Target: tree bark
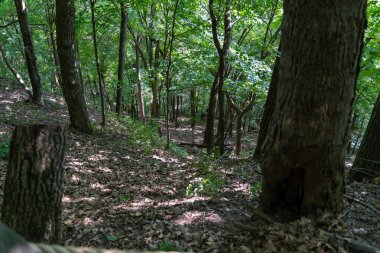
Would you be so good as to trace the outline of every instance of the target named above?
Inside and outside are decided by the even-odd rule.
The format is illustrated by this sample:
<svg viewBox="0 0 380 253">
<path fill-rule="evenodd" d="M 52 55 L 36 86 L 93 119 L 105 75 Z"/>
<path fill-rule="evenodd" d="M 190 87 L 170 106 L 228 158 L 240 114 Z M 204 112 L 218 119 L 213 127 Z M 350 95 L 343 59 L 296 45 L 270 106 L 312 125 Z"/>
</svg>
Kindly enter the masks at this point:
<svg viewBox="0 0 380 253">
<path fill-rule="evenodd" d="M 79 67 L 77 59 L 77 51 L 75 25 L 75 13 L 74 0 L 62 1 L 56 0 L 56 19 L 57 47 L 61 71 L 62 81 L 61 85 L 68 108 L 71 123 L 74 128 L 85 133 L 91 133 L 92 131 L 90 123 L 86 104 L 83 91 L 83 85 L 80 78 Z"/>
<path fill-rule="evenodd" d="M 36 242 L 59 243 L 62 238 L 62 212 L 61 201 L 63 190 L 63 171 L 64 151 L 66 143 L 66 128 L 61 126 L 50 126 L 37 125 L 33 126 L 17 126 L 13 134 L 10 147 L 9 161 L 7 171 L 4 190 L 4 200 L 2 208 L 2 218 L 3 222 L 30 241 Z"/>
<path fill-rule="evenodd" d="M 101 103 L 101 109 L 102 121 L 100 125 L 105 126 L 106 117 L 105 114 L 105 101 L 104 97 L 105 97 L 104 93 L 105 93 L 103 80 L 101 70 L 99 59 L 98 50 L 97 37 L 96 33 L 96 29 L 95 10 L 95 6 L 96 0 L 90 0 L 91 19 L 92 29 L 92 35 L 94 47 L 94 51 L 96 67 L 98 76 L 99 90 L 100 97 Z"/>
<path fill-rule="evenodd" d="M 258 136 L 257 143 L 255 150 L 254 155 L 255 158 L 260 159 L 261 155 L 261 149 L 264 141 L 268 133 L 268 131 L 270 119 L 273 114 L 276 102 L 277 90 L 279 74 L 279 68 L 280 56 L 277 56 L 275 62 L 273 69 L 271 80 L 269 88 L 267 97 L 265 102 L 263 114 L 262 118 L 260 122 L 260 127 Z"/>
<path fill-rule="evenodd" d="M 116 100 L 116 113 L 120 116 L 122 112 L 123 94 L 123 80 L 125 61 L 125 56 L 126 36 L 127 14 L 125 7 L 125 3 L 121 1 L 120 6 L 120 13 L 121 17 L 120 30 L 119 51 L 118 75 L 117 95 Z"/>
<path fill-rule="evenodd" d="M 31 84 L 33 93 L 32 101 L 37 104 L 44 105 L 42 87 L 40 77 L 38 71 L 36 58 L 33 44 L 32 35 L 28 21 L 27 10 L 24 0 L 14 0 L 16 8 L 19 23 L 22 35 L 23 42 L 24 46 L 24 52 L 26 59 L 26 63 Z"/>
<path fill-rule="evenodd" d="M 298 218 L 302 215 L 309 215 L 327 211 L 336 213 L 341 210 L 344 186 L 344 154 L 347 129 L 357 78 L 362 49 L 365 20 L 366 0 L 329 1 L 323 0 L 304 1 L 300 0 L 291 1 L 284 0 L 284 15 L 281 42 L 281 54 L 275 107 L 268 128 L 268 132 L 262 147 L 263 189 L 260 204 L 261 209 L 279 220 Z"/>
<path fill-rule="evenodd" d="M 221 155 L 224 153 L 224 98 L 223 88 L 225 71 L 225 64 L 226 58 L 228 54 L 230 45 L 232 40 L 232 26 L 233 26 L 231 18 L 231 0 L 226 0 L 226 7 L 224 15 L 224 35 L 223 44 L 220 43 L 217 32 L 217 19 L 214 12 L 214 0 L 209 0 L 209 9 L 211 20 L 213 41 L 218 53 L 218 67 L 210 94 L 209 104 L 207 116 L 205 132 L 204 139 L 204 143 L 207 147 L 207 151 L 210 155 L 214 147 L 214 125 L 216 102 L 218 96 L 219 119 L 218 128 L 218 132 L 220 133 L 219 144 L 219 151 Z"/>
<path fill-rule="evenodd" d="M 357 181 L 367 178 L 372 178 L 380 176 L 380 94 L 379 94 L 366 130 L 357 154 L 351 170 L 350 172 L 349 179 Z"/>
<path fill-rule="evenodd" d="M 3 60 L 5 63 L 5 64 L 7 67 L 12 73 L 21 87 L 26 91 L 30 98 L 34 97 L 33 96 L 32 92 L 30 90 L 27 86 L 25 82 L 16 70 L 17 69 L 14 69 L 7 57 L 6 52 L 2 45 L 0 43 L 0 51 L 2 55 Z"/>
<path fill-rule="evenodd" d="M 159 80 L 158 77 L 158 73 L 160 65 L 159 56 L 160 58 L 160 42 L 157 40 L 155 43 L 155 50 L 154 69 L 154 73 L 152 85 L 152 93 L 153 97 L 152 104 L 152 117 L 157 118 L 159 118 L 160 114 L 159 97 L 159 89 L 158 84 Z"/>
<path fill-rule="evenodd" d="M 144 104 L 142 90 L 141 72 L 140 59 L 139 50 L 141 39 L 141 37 L 140 36 L 136 36 L 135 46 L 136 52 L 136 61 L 137 81 L 137 94 L 139 105 L 140 119 L 144 124 L 146 120 L 145 113 Z"/>
</svg>

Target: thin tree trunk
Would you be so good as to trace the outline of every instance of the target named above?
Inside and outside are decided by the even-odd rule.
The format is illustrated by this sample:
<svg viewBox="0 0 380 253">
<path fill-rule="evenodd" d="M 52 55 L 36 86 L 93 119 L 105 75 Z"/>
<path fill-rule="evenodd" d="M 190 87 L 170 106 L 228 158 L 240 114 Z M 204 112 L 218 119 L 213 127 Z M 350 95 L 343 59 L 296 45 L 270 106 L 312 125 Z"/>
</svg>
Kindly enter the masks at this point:
<svg viewBox="0 0 380 253">
<path fill-rule="evenodd" d="M 120 30 L 119 51 L 118 75 L 117 93 L 116 102 L 116 113 L 120 116 L 122 112 L 123 96 L 123 78 L 124 74 L 125 58 L 126 35 L 127 15 L 127 14 L 124 1 L 123 3 L 122 1 L 120 4 L 121 19 Z"/>
<path fill-rule="evenodd" d="M 160 113 L 159 112 L 159 98 L 158 83 L 159 79 L 158 78 L 158 74 L 160 63 L 159 59 L 160 49 L 160 42 L 157 40 L 155 43 L 155 50 L 154 69 L 154 75 L 152 85 L 152 93 L 153 97 L 152 104 L 152 117 L 157 118 L 159 118 Z"/>
<path fill-rule="evenodd" d="M 56 18 L 57 40 L 57 49 L 61 68 L 62 81 L 61 85 L 68 108 L 71 123 L 74 128 L 85 133 L 91 133 L 92 131 L 90 123 L 86 104 L 83 91 L 83 85 L 80 78 L 79 67 L 77 59 L 77 50 L 75 28 L 75 11 L 74 0 L 60 1 L 62 0 L 56 0 Z"/>
<path fill-rule="evenodd" d="M 94 47 L 94 51 L 96 66 L 98 77 L 99 91 L 101 103 L 101 109 L 102 121 L 100 125 L 105 126 L 106 119 L 105 112 L 104 85 L 101 70 L 99 59 L 98 50 L 97 38 L 96 31 L 96 25 L 95 14 L 94 12 L 96 0 L 90 0 L 91 18 L 92 30 L 92 34 Z"/>
<path fill-rule="evenodd" d="M 28 21 L 27 10 L 24 0 L 14 0 L 16 7 L 18 19 L 22 35 L 24 46 L 24 50 L 28 72 L 31 83 L 33 94 L 32 101 L 37 104 L 44 105 L 42 87 L 40 77 L 38 71 L 36 58 L 33 44 L 32 35 Z"/>
<path fill-rule="evenodd" d="M 28 88 L 26 84 L 22 78 L 18 73 L 13 67 L 7 57 L 6 52 L 2 45 L 0 43 L 0 51 L 2 55 L 3 61 L 4 59 L 5 64 L 7 67 L 11 72 L 14 76 L 21 87 L 26 91 L 30 98 L 32 98 L 33 95 L 29 88 Z"/>
<path fill-rule="evenodd" d="M 137 81 L 137 94 L 139 105 L 140 119 L 144 124 L 146 120 L 145 113 L 144 104 L 142 90 L 141 71 L 140 61 L 139 48 L 140 46 L 141 38 L 138 34 L 138 36 L 136 36 L 135 46 L 136 52 L 136 61 Z"/>
<path fill-rule="evenodd" d="M 61 126 L 17 126 L 15 130 L 11 141 L 9 161 L 5 183 L 4 200 L 2 208 L 2 221 L 27 239 L 34 242 L 60 243 L 62 239 L 62 206 L 61 201 L 63 190 L 63 174 L 64 170 L 63 166 L 65 145 L 66 145 L 66 128 Z"/>
</svg>

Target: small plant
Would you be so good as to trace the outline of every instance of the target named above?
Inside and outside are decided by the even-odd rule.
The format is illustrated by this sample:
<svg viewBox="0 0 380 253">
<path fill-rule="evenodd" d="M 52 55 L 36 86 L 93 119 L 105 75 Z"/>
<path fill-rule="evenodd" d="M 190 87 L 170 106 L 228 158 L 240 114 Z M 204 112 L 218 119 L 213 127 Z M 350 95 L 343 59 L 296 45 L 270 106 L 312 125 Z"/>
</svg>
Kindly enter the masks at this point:
<svg viewBox="0 0 380 253">
<path fill-rule="evenodd" d="M 199 194 L 203 194 L 212 196 L 218 193 L 220 189 L 225 183 L 224 179 L 222 177 L 210 172 L 203 178 L 200 178 L 200 179 L 194 182 L 189 184 L 186 188 L 185 194 L 187 197 L 198 196 Z"/>
<path fill-rule="evenodd" d="M 250 191 L 251 195 L 255 195 L 259 193 L 258 192 L 262 189 L 262 184 L 261 182 L 257 182 L 251 186 Z"/>
<path fill-rule="evenodd" d="M 173 153 L 179 157 L 182 158 L 187 158 L 189 155 L 186 150 L 180 147 L 173 143 L 170 143 L 169 147 L 172 152 Z"/>
<path fill-rule="evenodd" d="M 3 160 L 7 159 L 9 150 L 9 143 L 7 142 L 0 142 L 0 160 Z"/>
<path fill-rule="evenodd" d="M 126 194 L 122 196 L 121 199 L 126 202 L 129 202 L 131 200 L 131 196 L 127 194 Z"/>
<path fill-rule="evenodd" d="M 182 252 L 183 250 L 183 248 L 179 247 L 175 244 L 172 242 L 162 242 L 157 245 L 157 247 L 153 250 L 158 251 L 162 251 L 166 252 L 173 251 L 177 251 Z"/>
<path fill-rule="evenodd" d="M 108 234 L 106 238 L 108 239 L 106 240 L 113 242 L 118 240 L 119 239 L 118 236 L 114 235 L 116 234 L 111 233 L 109 234 Z"/>
</svg>

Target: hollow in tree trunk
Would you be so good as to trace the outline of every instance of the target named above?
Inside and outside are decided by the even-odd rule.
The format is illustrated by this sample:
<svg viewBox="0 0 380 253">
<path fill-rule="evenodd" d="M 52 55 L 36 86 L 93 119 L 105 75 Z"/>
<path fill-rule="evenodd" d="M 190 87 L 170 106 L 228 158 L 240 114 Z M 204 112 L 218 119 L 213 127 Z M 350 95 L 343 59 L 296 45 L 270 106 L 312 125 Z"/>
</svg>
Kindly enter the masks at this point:
<svg viewBox="0 0 380 253">
<path fill-rule="evenodd" d="M 64 153 L 66 142 L 66 128 L 61 126 L 50 126 L 36 125 L 34 126 L 17 126 L 13 134 L 10 146 L 9 160 L 4 190 L 4 199 L 2 209 L 2 218 L 3 222 L 30 241 L 36 242 L 59 243 L 62 238 L 62 212 L 61 201 L 63 189 L 63 169 Z"/>
<path fill-rule="evenodd" d="M 326 211 L 336 213 L 341 210 L 344 187 L 344 157 L 347 129 L 357 78 L 363 43 L 366 4 L 366 0 L 328 1 L 312 0 L 306 2 L 302 0 L 291 1 L 284 0 L 284 15 L 281 39 L 281 52 L 275 109 L 269 123 L 268 132 L 263 144 L 262 151 L 263 188 L 260 203 L 261 209 L 279 220 L 298 218 L 302 215 L 310 215 Z"/>
</svg>

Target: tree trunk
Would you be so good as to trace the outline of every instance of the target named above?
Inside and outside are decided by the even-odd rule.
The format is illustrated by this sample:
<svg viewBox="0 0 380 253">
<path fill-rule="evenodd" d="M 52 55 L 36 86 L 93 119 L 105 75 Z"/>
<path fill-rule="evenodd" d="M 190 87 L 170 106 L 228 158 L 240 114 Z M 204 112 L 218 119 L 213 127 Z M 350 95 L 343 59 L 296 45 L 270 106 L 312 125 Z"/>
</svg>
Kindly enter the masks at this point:
<svg viewBox="0 0 380 253">
<path fill-rule="evenodd" d="M 344 187 L 344 153 L 348 122 L 356 84 L 362 50 L 366 7 L 365 0 L 327 1 L 314 0 L 305 2 L 300 0 L 293 1 L 285 0 L 281 45 L 281 54 L 275 107 L 268 128 L 268 132 L 262 147 L 263 188 L 260 204 L 261 209 L 279 220 L 291 219 L 326 211 L 337 213 L 341 210 Z"/>
<path fill-rule="evenodd" d="M 118 74 L 117 94 L 116 101 L 116 113 L 120 116 L 122 112 L 123 96 L 123 80 L 125 61 L 125 56 L 126 36 L 127 14 L 125 7 L 125 3 L 121 1 L 120 5 L 121 17 L 120 32 L 119 49 L 119 53 Z"/>
<path fill-rule="evenodd" d="M 26 84 L 22 78 L 17 71 L 13 67 L 9 61 L 7 56 L 6 53 L 5 49 L 3 48 L 1 44 L 0 45 L 0 51 L 2 55 L 3 61 L 4 59 L 5 64 L 7 67 L 12 73 L 21 87 L 26 91 L 30 98 L 32 98 L 33 95 L 29 88 L 26 85 Z"/>
<path fill-rule="evenodd" d="M 96 32 L 96 23 L 94 10 L 95 6 L 96 0 L 90 0 L 91 19 L 92 29 L 92 35 L 94 47 L 94 51 L 96 67 L 98 76 L 99 91 L 101 103 L 101 110 L 102 120 L 101 125 L 105 127 L 105 112 L 104 85 L 101 71 L 98 52 L 98 48 Z"/>
<path fill-rule="evenodd" d="M 31 82 L 33 93 L 32 101 L 37 104 L 44 105 L 42 88 L 41 83 L 40 77 L 38 71 L 36 58 L 33 44 L 32 35 L 28 21 L 27 10 L 24 0 L 14 0 L 16 7 L 18 19 L 22 35 L 24 46 L 24 52 L 26 59 L 26 63 L 30 80 Z"/>
<path fill-rule="evenodd" d="M 158 84 L 159 80 L 158 78 L 158 74 L 160 63 L 159 59 L 160 55 L 160 42 L 157 40 L 155 44 L 155 50 L 154 69 L 154 75 L 152 85 L 152 93 L 153 97 L 152 104 L 152 117 L 157 118 L 159 118 L 160 114 L 159 111 L 159 97 Z"/>
<path fill-rule="evenodd" d="M 380 176 L 380 94 L 379 94 L 366 130 L 357 154 L 351 170 L 350 172 L 349 179 L 357 181 L 361 180 L 365 178 L 372 178 Z"/>
<path fill-rule="evenodd" d="M 57 48 L 61 69 L 62 81 L 61 85 L 70 116 L 70 121 L 73 127 L 78 130 L 85 133 L 91 133 L 92 131 L 90 123 L 86 104 L 83 91 L 83 85 L 80 79 L 79 66 L 77 59 L 77 50 L 75 28 L 75 13 L 74 0 L 70 0 L 64 1 L 56 0 L 56 16 Z"/>
<path fill-rule="evenodd" d="M 143 97 L 142 90 L 141 72 L 140 61 L 139 50 L 141 39 L 141 37 L 137 35 L 135 43 L 136 55 L 136 61 L 137 81 L 137 93 L 139 105 L 140 119 L 144 124 L 145 122 L 145 114 Z"/>
<path fill-rule="evenodd" d="M 267 97 L 265 102 L 263 114 L 262 118 L 260 122 L 259 134 L 258 135 L 257 144 L 255 149 L 254 156 L 255 158 L 260 159 L 261 155 L 261 149 L 264 141 L 268 133 L 268 131 L 270 119 L 273 114 L 276 102 L 277 91 L 279 72 L 279 67 L 280 57 L 278 56 L 277 55 L 273 69 L 271 80 L 269 88 Z"/>
<path fill-rule="evenodd" d="M 38 125 L 34 126 L 17 126 L 12 137 L 10 148 L 9 160 L 4 190 L 4 200 L 2 208 L 2 220 L 10 227 L 22 235 L 27 239 L 35 242 L 58 243 L 62 240 L 62 212 L 61 201 L 63 190 L 63 171 L 64 151 L 66 143 L 66 128 L 61 126 L 47 126 Z"/>
</svg>

